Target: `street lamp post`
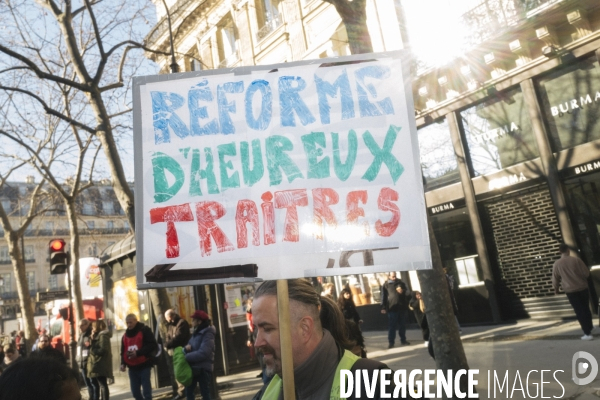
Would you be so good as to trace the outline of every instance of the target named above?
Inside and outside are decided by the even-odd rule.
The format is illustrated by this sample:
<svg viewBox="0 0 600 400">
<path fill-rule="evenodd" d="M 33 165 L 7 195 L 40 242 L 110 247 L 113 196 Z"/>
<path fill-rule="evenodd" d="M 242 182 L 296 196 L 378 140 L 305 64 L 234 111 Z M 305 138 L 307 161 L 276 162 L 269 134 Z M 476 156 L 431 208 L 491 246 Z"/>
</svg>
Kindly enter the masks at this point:
<svg viewBox="0 0 600 400">
<path fill-rule="evenodd" d="M 171 73 L 175 73 L 179 72 L 179 66 L 176 61 L 174 51 L 173 35 L 171 21 L 170 13 L 168 7 L 166 3 L 166 0 L 162 0 L 163 3 L 166 11 L 169 33 L 170 46 L 171 62 L 170 66 L 171 70 Z"/>
</svg>

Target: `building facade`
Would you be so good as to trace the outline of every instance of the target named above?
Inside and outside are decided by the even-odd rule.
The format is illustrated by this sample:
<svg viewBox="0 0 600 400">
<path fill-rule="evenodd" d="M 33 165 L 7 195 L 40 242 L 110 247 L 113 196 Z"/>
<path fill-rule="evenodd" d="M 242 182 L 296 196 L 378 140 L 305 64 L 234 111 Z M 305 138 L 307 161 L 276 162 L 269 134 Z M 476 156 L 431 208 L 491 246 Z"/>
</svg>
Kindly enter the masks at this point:
<svg viewBox="0 0 600 400">
<path fill-rule="evenodd" d="M 263 65 L 309 59 L 348 55 L 349 49 L 346 31 L 336 10 L 332 5 L 321 0 L 300 0 L 295 2 L 276 0 L 205 0 L 201 1 L 183 0 L 166 0 L 171 20 L 176 60 L 181 72 L 242 66 Z M 393 0 L 368 0 L 366 10 L 368 27 L 375 51 L 388 51 L 402 48 L 396 11 L 398 4 Z M 155 2 L 158 22 L 146 37 L 146 44 L 152 49 L 168 54 L 170 50 L 169 32 L 166 11 L 162 1 Z M 170 72 L 171 57 L 148 52 L 146 56 L 160 64 L 162 74 Z"/>
<path fill-rule="evenodd" d="M 77 201 L 79 231 L 80 235 L 80 257 L 95 257 L 100 255 L 104 249 L 123 239 L 130 231 L 128 222 L 109 182 L 103 181 L 86 190 Z M 27 229 L 21 244 L 25 260 L 26 271 L 30 293 L 35 300 L 37 293 L 49 290 L 66 290 L 66 274 L 50 275 L 48 246 L 50 239 L 63 238 L 69 245 L 70 237 L 68 221 L 64 207 L 59 200 L 53 199 L 55 205 L 47 212 L 34 219 Z M 15 276 L 6 242 L 0 242 L 0 313 L 2 320 L 12 320 L 19 317 L 20 309 Z M 0 192 L 0 199 L 14 230 L 19 227 L 28 210 L 28 198 L 35 185 L 34 177 L 28 177 L 27 182 L 7 182 Z M 46 315 L 43 303 L 35 303 L 35 315 Z M 2 236 L 4 232 L 0 229 Z"/>
<path fill-rule="evenodd" d="M 558 257 L 558 244 L 565 241 L 590 267 L 597 284 L 600 271 L 600 87 L 600 5 L 597 1 L 557 0 L 523 2 L 495 0 L 486 2 L 463 17 L 464 22 L 471 25 L 475 47 L 451 64 L 419 74 L 414 84 L 418 131 L 427 204 L 444 265 L 458 280 L 457 296 L 463 319 L 468 322 L 529 317 L 568 316 L 572 314 L 565 296 L 554 296 L 551 280 L 552 264 Z"/>
<path fill-rule="evenodd" d="M 444 66 L 419 72 L 414 81 L 414 97 L 426 201 L 444 266 L 455 279 L 461 322 L 473 323 L 530 317 L 572 317 L 572 311 L 565 296 L 554 296 L 550 272 L 561 242 L 569 244 L 592 269 L 592 274 L 600 286 L 600 69 L 600 3 L 596 0 L 486 0 L 462 17 L 461 23 L 469 27 L 470 50 Z M 212 0 L 197 2 L 181 0 L 169 3 L 176 60 L 182 71 L 276 63 L 349 54 L 346 31 L 332 5 L 320 0 L 301 0 L 294 2 L 271 0 L 224 1 Z M 401 48 L 397 1 L 367 1 L 367 21 L 375 52 Z M 381 276 L 336 277 L 337 287 L 351 285 L 359 301 L 367 305 L 377 301 Z M 158 22 L 147 37 L 148 47 L 168 54 L 170 50 L 166 11 L 161 1 L 156 2 Z M 148 53 L 160 66 L 163 73 L 170 72 L 170 57 Z M 418 288 L 416 273 L 402 275 Z M 362 254 L 366 266 L 377 255 Z M 589 284 L 596 301 L 595 285 Z"/>
</svg>

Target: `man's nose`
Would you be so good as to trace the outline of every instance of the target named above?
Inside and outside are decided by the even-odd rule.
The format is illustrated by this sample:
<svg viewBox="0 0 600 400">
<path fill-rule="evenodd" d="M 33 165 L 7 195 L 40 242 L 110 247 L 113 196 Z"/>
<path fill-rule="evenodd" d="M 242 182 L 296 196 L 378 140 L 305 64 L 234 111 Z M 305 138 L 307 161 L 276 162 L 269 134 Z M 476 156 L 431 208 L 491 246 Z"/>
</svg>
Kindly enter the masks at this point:
<svg viewBox="0 0 600 400">
<path fill-rule="evenodd" d="M 260 330 L 259 331 L 258 329 L 254 331 L 257 332 L 256 337 L 254 343 L 255 348 L 259 348 L 265 345 L 266 343 L 267 342 L 263 339 L 263 335 L 261 335 Z"/>
</svg>

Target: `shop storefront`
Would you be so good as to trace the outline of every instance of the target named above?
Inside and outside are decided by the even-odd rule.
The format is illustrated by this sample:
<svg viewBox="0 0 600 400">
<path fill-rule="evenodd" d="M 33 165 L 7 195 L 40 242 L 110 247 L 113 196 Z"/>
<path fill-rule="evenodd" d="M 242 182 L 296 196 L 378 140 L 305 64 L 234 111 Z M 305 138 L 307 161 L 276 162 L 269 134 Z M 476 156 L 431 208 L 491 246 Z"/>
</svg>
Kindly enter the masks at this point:
<svg viewBox="0 0 600 400">
<path fill-rule="evenodd" d="M 491 319 L 489 304 L 474 296 L 464 296 L 465 290 L 479 287 L 479 295 L 487 300 L 489 293 L 483 286 L 482 258 L 486 256 L 493 273 L 493 285 L 502 319 L 510 319 L 536 316 L 537 308 L 543 316 L 545 303 L 558 308 L 551 284 L 552 263 L 558 258 L 557 249 L 559 243 L 574 237 L 582 259 L 591 267 L 597 288 L 600 288 L 600 68 L 596 54 L 592 53 L 533 78 L 533 86 L 518 84 L 501 91 L 488 91 L 485 98 L 451 113 L 456 120 L 455 133 L 461 144 L 451 143 L 452 129 L 447 123 L 448 118 L 441 118 L 419 128 L 421 160 L 429 212 L 444 265 L 458 281 L 456 295 L 461 311 L 460 319 L 481 322 Z M 542 159 L 541 145 L 550 148 L 554 166 Z M 532 124 L 532 102 L 540 114 L 543 124 Z M 473 226 L 481 226 L 482 245 L 476 246 L 478 238 L 473 232 Z M 475 307 L 477 303 L 486 305 L 480 310 Z M 463 171 L 455 166 L 463 162 Z"/>
</svg>

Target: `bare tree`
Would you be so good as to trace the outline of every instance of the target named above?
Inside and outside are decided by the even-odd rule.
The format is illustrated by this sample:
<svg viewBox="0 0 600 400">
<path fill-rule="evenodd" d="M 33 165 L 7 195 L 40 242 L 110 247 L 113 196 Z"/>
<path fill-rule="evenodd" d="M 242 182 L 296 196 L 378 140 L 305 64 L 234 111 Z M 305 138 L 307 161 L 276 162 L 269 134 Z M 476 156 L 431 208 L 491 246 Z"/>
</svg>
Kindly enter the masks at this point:
<svg viewBox="0 0 600 400">
<path fill-rule="evenodd" d="M 0 17 L 5 25 L 0 38 L 0 89 L 7 96 L 18 93 L 28 96 L 33 101 L 37 102 L 47 115 L 53 116 L 70 125 L 76 130 L 94 136 L 103 148 L 102 164 L 106 166 L 111 177 L 115 194 L 130 223 L 131 229 L 135 229 L 135 219 L 133 193 L 128 184 L 119 152 L 119 138 L 130 136 L 131 128 L 131 78 L 139 69 L 144 61 L 142 50 L 154 52 L 143 44 L 144 32 L 140 31 L 152 10 L 150 2 L 143 0 L 120 2 L 109 0 L 82 0 L 78 2 L 67 0 L 5 0 L 0 9 Z M 46 97 L 47 93 L 39 90 L 38 80 L 43 81 L 51 93 L 67 93 L 71 107 L 56 109 Z M 168 306 L 168 298 L 165 290 L 159 290 L 155 295 L 164 300 L 154 303 L 155 312 L 162 315 Z M 74 196 L 72 191 L 67 195 Z"/>
<path fill-rule="evenodd" d="M 80 248 L 80 238 L 78 226 L 78 211 L 76 207 L 76 201 L 83 191 L 93 185 L 92 175 L 99 146 L 93 151 L 94 136 L 88 133 L 82 133 L 75 125 L 62 123 L 57 117 L 45 118 L 51 122 L 45 126 L 41 123 L 35 124 L 32 120 L 22 121 L 24 126 L 18 131 L 14 128 L 10 131 L 0 129 L 0 136 L 7 138 L 22 151 L 12 157 L 28 164 L 42 176 L 52 187 L 54 192 L 62 201 L 65 207 L 69 224 L 71 260 L 74 272 L 70 275 L 77 321 L 84 317 L 79 268 Z M 16 106 L 15 96 L 11 96 L 11 107 L 5 107 L 1 114 L 4 120 L 4 125 L 9 125 L 20 113 Z M 66 115 L 71 116 L 69 92 L 63 92 L 63 99 L 64 104 L 61 110 Z M 91 149 L 94 153 L 90 161 L 86 161 L 86 154 Z M 64 184 L 59 182 L 65 176 L 65 170 L 69 177 Z M 88 179 L 84 182 L 82 176 L 87 169 Z M 24 130 L 25 125 L 29 128 L 29 132 Z"/>
<path fill-rule="evenodd" d="M 8 200 L 6 206 L 0 201 L 0 225 L 4 232 L 4 238 L 8 246 L 8 251 L 16 280 L 19 303 L 24 323 L 25 338 L 30 341 L 35 340 L 38 334 L 34 322 L 34 302 L 30 294 L 25 265 L 25 257 L 20 246 L 27 229 L 35 218 L 45 211 L 43 204 L 48 204 L 49 193 L 45 192 L 43 179 L 39 184 L 28 186 L 26 192 L 21 191 L 19 187 L 11 185 L 8 180 L 13 173 L 24 166 L 25 162 L 14 162 L 12 166 L 7 167 L 5 162 L 0 170 L 0 196 Z"/>
</svg>

